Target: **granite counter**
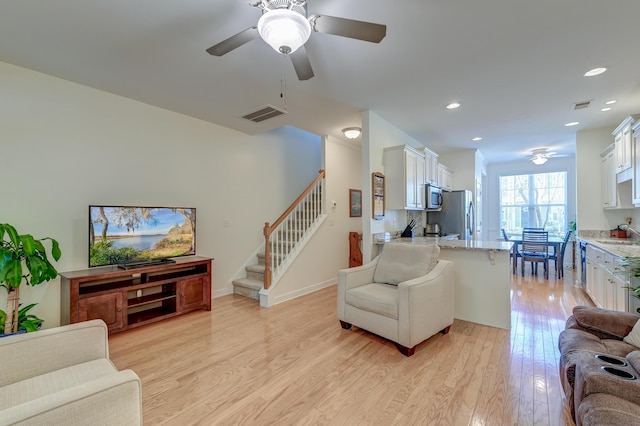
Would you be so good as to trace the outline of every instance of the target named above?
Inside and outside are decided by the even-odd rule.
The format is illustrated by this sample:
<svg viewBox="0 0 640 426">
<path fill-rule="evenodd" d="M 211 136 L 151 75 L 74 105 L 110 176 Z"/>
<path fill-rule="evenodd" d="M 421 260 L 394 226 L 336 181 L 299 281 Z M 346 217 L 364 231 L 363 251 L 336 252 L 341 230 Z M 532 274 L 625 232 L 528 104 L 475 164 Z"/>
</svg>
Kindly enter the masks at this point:
<svg viewBox="0 0 640 426">
<path fill-rule="evenodd" d="M 615 256 L 624 258 L 627 257 L 640 257 L 640 243 L 631 239 L 586 237 L 578 237 L 577 239 L 592 245 L 605 251 Z"/>
</svg>

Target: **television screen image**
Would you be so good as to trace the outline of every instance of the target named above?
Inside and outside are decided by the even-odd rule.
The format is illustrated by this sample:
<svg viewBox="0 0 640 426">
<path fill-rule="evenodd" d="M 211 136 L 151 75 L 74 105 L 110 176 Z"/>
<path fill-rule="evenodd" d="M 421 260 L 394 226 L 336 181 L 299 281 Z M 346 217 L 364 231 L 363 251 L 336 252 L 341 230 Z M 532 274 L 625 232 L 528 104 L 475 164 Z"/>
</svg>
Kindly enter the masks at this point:
<svg viewBox="0 0 640 426">
<path fill-rule="evenodd" d="M 180 256 L 195 255 L 196 243 L 196 208 L 171 207 L 115 206 L 92 205 L 89 208 L 89 266 L 122 265 L 163 260 Z"/>
</svg>

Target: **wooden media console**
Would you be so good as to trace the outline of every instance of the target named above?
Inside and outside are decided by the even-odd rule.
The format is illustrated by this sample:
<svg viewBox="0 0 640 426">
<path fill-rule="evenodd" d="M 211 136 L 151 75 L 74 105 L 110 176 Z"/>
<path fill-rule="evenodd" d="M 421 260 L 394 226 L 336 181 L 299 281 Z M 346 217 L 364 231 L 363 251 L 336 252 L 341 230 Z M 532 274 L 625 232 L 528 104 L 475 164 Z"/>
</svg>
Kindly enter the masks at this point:
<svg viewBox="0 0 640 426">
<path fill-rule="evenodd" d="M 94 268 L 60 273 L 61 279 L 61 325 L 100 318 L 105 321 L 111 334 L 199 309 L 211 310 L 211 258 L 192 256 L 182 258 L 175 258 L 175 263 L 139 267 L 134 269 L 121 269 L 116 266 Z"/>
</svg>

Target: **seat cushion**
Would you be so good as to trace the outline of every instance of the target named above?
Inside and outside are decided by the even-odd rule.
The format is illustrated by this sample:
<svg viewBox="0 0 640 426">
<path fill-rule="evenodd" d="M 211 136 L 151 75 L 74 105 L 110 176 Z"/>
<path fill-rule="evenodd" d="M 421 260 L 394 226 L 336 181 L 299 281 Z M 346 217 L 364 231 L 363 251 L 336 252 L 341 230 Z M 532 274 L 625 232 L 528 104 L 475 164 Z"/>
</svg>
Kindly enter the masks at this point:
<svg viewBox="0 0 640 426">
<path fill-rule="evenodd" d="M 374 282 L 396 285 L 402 282 L 423 276 L 430 272 L 437 263 L 440 250 L 439 246 L 435 245 L 415 245 L 403 243 L 390 243 L 385 245 L 378 261 L 374 275 Z"/>
<path fill-rule="evenodd" d="M 346 298 L 346 303 L 359 309 L 377 314 L 394 319 L 398 319 L 398 293 L 397 286 L 383 283 L 370 283 L 372 284 L 363 285 L 347 291 Z"/>
<path fill-rule="evenodd" d="M 118 371 L 108 359 L 103 358 L 79 364 L 27 379 L 1 387 L 0 388 L 0 410 L 1 410 L 34 400 L 90 381 L 109 374 L 113 374 Z"/>
</svg>

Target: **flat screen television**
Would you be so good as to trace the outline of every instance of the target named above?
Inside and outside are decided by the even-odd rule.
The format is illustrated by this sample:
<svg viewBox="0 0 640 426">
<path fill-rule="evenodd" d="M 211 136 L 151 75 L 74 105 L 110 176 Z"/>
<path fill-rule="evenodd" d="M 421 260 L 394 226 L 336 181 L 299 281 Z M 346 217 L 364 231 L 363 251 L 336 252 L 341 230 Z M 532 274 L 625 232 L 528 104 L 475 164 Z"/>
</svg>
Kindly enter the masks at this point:
<svg viewBox="0 0 640 426">
<path fill-rule="evenodd" d="M 196 253 L 196 208 L 179 207 L 112 206 L 103 205 L 89 205 L 89 267 L 112 265 L 123 267 L 170 261 L 174 257 L 193 255 Z"/>
</svg>

